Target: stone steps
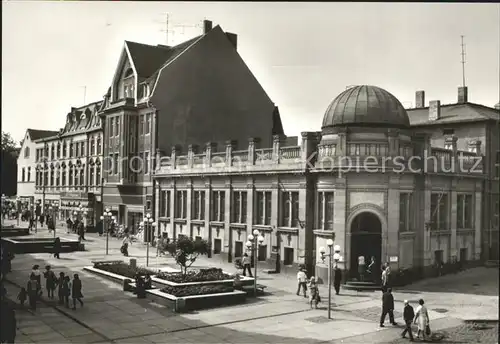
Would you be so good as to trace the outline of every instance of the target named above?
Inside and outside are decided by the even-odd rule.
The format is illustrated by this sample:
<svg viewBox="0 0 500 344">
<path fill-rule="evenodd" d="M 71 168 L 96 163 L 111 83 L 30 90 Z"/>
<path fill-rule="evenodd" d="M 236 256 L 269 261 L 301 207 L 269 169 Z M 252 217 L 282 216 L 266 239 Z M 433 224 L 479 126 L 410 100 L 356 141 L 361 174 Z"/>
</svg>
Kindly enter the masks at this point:
<svg viewBox="0 0 500 344">
<path fill-rule="evenodd" d="M 342 288 L 347 290 L 364 291 L 378 291 L 382 288 L 377 284 L 373 282 L 369 282 L 351 281 L 347 281 L 343 286 L 342 284 Z"/>
</svg>

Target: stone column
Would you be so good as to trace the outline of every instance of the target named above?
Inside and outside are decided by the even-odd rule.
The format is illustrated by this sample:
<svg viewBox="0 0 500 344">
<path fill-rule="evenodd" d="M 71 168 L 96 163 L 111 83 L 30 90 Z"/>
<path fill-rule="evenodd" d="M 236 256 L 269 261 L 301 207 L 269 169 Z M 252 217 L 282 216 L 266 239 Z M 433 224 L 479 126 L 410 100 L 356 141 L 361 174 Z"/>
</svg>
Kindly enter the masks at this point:
<svg viewBox="0 0 500 344">
<path fill-rule="evenodd" d="M 187 184 L 187 188 L 186 193 L 187 197 L 186 206 L 187 207 L 186 212 L 186 229 L 190 232 L 192 238 L 194 236 L 193 235 L 191 223 L 193 206 L 192 207 L 193 197 L 193 180 L 190 178 Z"/>
<path fill-rule="evenodd" d="M 176 169 L 177 163 L 177 157 L 180 153 L 180 146 L 176 145 L 175 144 L 172 148 L 171 159 L 171 167 L 172 169 Z"/>
<path fill-rule="evenodd" d="M 280 246 L 278 236 L 279 234 L 277 230 L 279 226 L 279 218 L 281 211 L 279 207 L 280 192 L 279 185 L 278 177 L 274 177 L 277 179 L 273 182 L 271 192 L 271 223 L 270 223 L 273 228 L 272 246 Z M 283 256 L 283 252 L 278 252 L 282 258 Z"/>
<path fill-rule="evenodd" d="M 450 243 L 449 250 L 450 258 L 457 257 L 457 214 L 457 203 L 458 199 L 456 190 L 457 188 L 457 179 L 452 179 L 451 196 L 450 202 L 451 206 L 451 215 L 450 222 L 451 228 Z"/>
<path fill-rule="evenodd" d="M 212 200 L 212 191 L 211 186 L 210 177 L 206 177 L 205 182 L 205 210 L 204 225 L 209 234 L 208 242 L 212 245 L 212 249 L 213 247 L 213 237 L 214 237 L 210 223 L 212 214 L 212 210 L 211 206 L 213 201 Z M 224 251 L 224 248 L 222 248 L 222 251 Z M 207 146 L 207 151 L 208 149 L 208 144 Z"/>
<path fill-rule="evenodd" d="M 481 225 L 481 214 L 482 214 L 481 210 L 483 205 L 482 200 L 482 190 L 480 190 L 480 186 L 476 185 L 475 197 L 473 210 L 474 210 L 474 249 L 471 253 L 472 259 L 479 260 L 481 256 L 481 239 L 482 241 L 481 234 L 482 230 Z M 488 222 L 487 227 L 488 225 L 488 229 L 490 225 Z"/>
<path fill-rule="evenodd" d="M 249 139 L 248 152 L 248 160 L 249 164 L 254 165 L 255 165 L 256 155 L 256 154 L 255 150 L 258 149 L 258 146 L 260 142 L 260 138 L 251 138 Z"/>
<path fill-rule="evenodd" d="M 231 220 L 231 212 L 230 212 L 232 200 L 232 195 L 231 178 L 227 177 L 225 185 L 225 193 L 224 216 L 224 246 L 228 248 L 228 262 L 232 262 L 233 248 L 232 236 L 230 232 L 231 230 L 230 226 Z M 229 152 L 230 154 L 230 149 Z"/>
<path fill-rule="evenodd" d="M 347 129 L 343 128 L 339 128 L 337 145 L 336 150 L 336 155 L 340 156 L 344 156 L 348 155 L 347 138 Z"/>
<path fill-rule="evenodd" d="M 168 235 L 170 239 L 176 239 L 175 226 L 175 221 L 174 223 L 175 215 L 176 202 L 177 196 L 176 198 L 177 188 L 176 181 L 172 179 L 170 190 L 171 190 L 170 201 L 170 222 L 169 224 L 170 228 L 168 231 Z M 176 160 L 173 160 L 172 164 L 174 164 Z M 172 157 L 175 159 L 175 156 Z"/>
<path fill-rule="evenodd" d="M 275 163 L 279 163 L 280 161 L 280 154 L 281 156 L 280 150 L 285 138 L 285 136 L 283 135 L 273 135 L 273 153 L 272 158 Z"/>
<path fill-rule="evenodd" d="M 312 232 L 312 227 L 308 228 L 306 220 L 308 203 L 313 202 L 313 201 L 307 191 L 307 185 L 306 181 L 301 181 L 299 184 L 299 192 L 298 190 L 299 198 L 299 210 L 298 215 L 299 223 L 297 243 L 296 252 L 296 261 L 300 264 L 305 264 L 305 260 L 306 250 L 306 231 L 311 230 Z"/>
<path fill-rule="evenodd" d="M 236 150 L 237 145 L 237 141 L 235 140 L 230 140 L 226 141 L 226 167 L 230 167 L 233 165 L 232 156 L 232 151 L 235 150 Z"/>
<path fill-rule="evenodd" d="M 188 146 L 188 168 L 192 168 L 193 166 L 194 155 L 199 153 L 198 152 L 199 146 L 197 145 L 192 144 Z"/>
<path fill-rule="evenodd" d="M 424 220 L 423 243 L 423 266 L 428 266 L 432 264 L 433 253 L 431 250 L 431 235 L 429 226 L 432 220 L 431 200 L 432 192 L 432 185 L 430 176 L 426 175 L 425 180 L 424 204 Z"/>
<path fill-rule="evenodd" d="M 348 208 L 347 200 L 346 179 L 343 177 L 336 178 L 334 196 L 334 226 L 335 240 L 334 245 L 339 245 L 341 249 L 340 255 L 344 257 L 345 269 L 350 269 L 350 239 L 351 229 L 346 227 L 346 216 Z"/>
<path fill-rule="evenodd" d="M 389 129 L 387 133 L 388 141 L 388 155 L 393 157 L 401 155 L 399 153 L 399 130 Z"/>
<path fill-rule="evenodd" d="M 211 167 L 212 165 L 212 155 L 217 149 L 217 144 L 213 142 L 208 142 L 206 145 L 205 162 L 205 166 L 207 167 Z"/>
<path fill-rule="evenodd" d="M 317 146 L 319 142 L 318 132 L 301 132 L 302 139 L 301 150 L 301 161 L 305 166 L 306 169 L 310 169 L 310 165 L 312 166 L 317 159 Z"/>
<path fill-rule="evenodd" d="M 247 180 L 247 215 L 246 213 L 247 219 L 247 233 L 251 233 L 252 231 L 252 226 L 254 222 L 254 216 L 253 212 L 254 208 L 254 182 L 253 177 L 248 177 Z"/>
<path fill-rule="evenodd" d="M 391 256 L 398 257 L 398 262 L 394 262 L 390 263 L 392 269 L 398 269 L 399 265 L 399 223 L 400 189 L 399 185 L 400 181 L 398 175 L 389 176 L 389 184 L 387 202 L 387 228 L 381 228 L 386 233 L 382 233 L 383 242 L 382 253 L 382 258 L 383 262 L 389 262 Z"/>
</svg>

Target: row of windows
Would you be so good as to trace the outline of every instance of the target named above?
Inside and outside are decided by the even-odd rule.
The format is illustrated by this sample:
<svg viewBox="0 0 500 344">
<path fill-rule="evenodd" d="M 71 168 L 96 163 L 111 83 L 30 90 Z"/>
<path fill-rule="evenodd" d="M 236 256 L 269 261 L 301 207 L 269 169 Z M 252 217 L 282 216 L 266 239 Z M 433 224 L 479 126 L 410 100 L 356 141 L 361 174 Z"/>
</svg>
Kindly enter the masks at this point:
<svg viewBox="0 0 500 344">
<path fill-rule="evenodd" d="M 300 226 L 299 219 L 299 192 L 282 192 L 281 203 L 281 213 L 280 226 L 285 227 L 297 228 Z M 263 192 L 255 192 L 255 204 L 254 223 L 260 225 L 270 225 L 272 209 L 271 192 L 261 191 Z M 247 191 L 234 191 L 232 195 L 230 219 L 231 223 L 244 224 L 248 222 L 247 215 L 248 197 Z M 210 207 L 210 220 L 217 222 L 224 222 L 226 214 L 226 191 L 212 191 L 212 197 Z M 196 220 L 205 220 L 206 216 L 205 202 L 206 200 L 206 191 L 194 191 L 192 202 L 192 214 L 191 219 Z M 176 197 L 174 207 L 174 219 L 186 219 L 188 199 L 187 191 L 176 191 Z M 159 204 L 160 217 L 171 218 L 171 191 L 162 190 L 160 193 Z M 326 218 L 331 225 L 331 229 L 333 229 L 333 192 L 326 198 L 331 201 L 328 206 L 331 212 Z"/>
<path fill-rule="evenodd" d="M 38 171 L 36 173 L 35 186 L 46 186 L 50 187 L 55 186 L 84 186 L 85 184 L 84 166 L 80 169 L 69 168 L 68 171 L 64 170 Z M 101 185 L 101 168 L 98 166 L 90 166 L 88 172 L 88 186 Z"/>
<path fill-rule="evenodd" d="M 139 115 L 139 135 L 149 135 L 152 131 L 152 113 L 147 114 Z M 120 119 L 119 115 L 114 117 L 110 117 L 109 121 L 110 125 L 109 130 L 109 137 L 120 137 Z"/>
<path fill-rule="evenodd" d="M 65 141 L 63 142 L 57 142 L 57 144 L 46 145 L 44 148 L 38 148 L 36 151 L 36 161 L 40 161 L 42 158 L 46 157 L 50 160 L 61 158 L 67 158 L 65 157 L 74 158 L 83 157 L 87 156 L 86 151 L 86 141 L 74 142 L 70 142 L 69 144 Z M 101 136 L 96 137 L 92 136 L 89 141 L 89 155 L 98 155 L 102 154 Z M 25 150 L 25 158 L 26 156 L 26 149 L 28 149 L 28 157 L 29 155 L 29 149 L 28 146 Z"/>
<path fill-rule="evenodd" d="M 23 166 L 22 171 L 22 177 L 21 181 L 24 182 L 30 182 L 31 178 L 31 167 L 24 168 Z"/>
<path fill-rule="evenodd" d="M 140 173 L 149 174 L 151 170 L 150 165 L 151 164 L 149 151 L 145 152 L 140 152 L 137 158 L 134 157 L 123 163 L 128 167 L 132 173 Z M 112 165 L 107 167 L 108 171 L 109 171 L 108 175 L 118 175 L 121 171 L 123 167 L 120 163 L 120 155 L 117 153 L 110 153 L 107 163 Z"/>
</svg>

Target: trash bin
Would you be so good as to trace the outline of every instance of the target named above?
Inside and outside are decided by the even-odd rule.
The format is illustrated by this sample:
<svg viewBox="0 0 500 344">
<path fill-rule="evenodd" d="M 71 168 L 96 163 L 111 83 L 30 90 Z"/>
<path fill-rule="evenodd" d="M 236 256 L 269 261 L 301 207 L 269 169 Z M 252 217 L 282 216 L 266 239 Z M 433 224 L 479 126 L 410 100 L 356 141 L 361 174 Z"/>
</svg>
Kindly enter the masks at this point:
<svg viewBox="0 0 500 344">
<path fill-rule="evenodd" d="M 181 313 L 184 312 L 186 307 L 185 300 L 184 298 L 177 298 L 175 304 L 175 312 Z"/>
<path fill-rule="evenodd" d="M 123 291 L 127 292 L 132 291 L 132 289 L 130 285 L 131 281 L 130 279 L 124 279 L 123 282 Z"/>
<path fill-rule="evenodd" d="M 131 258 L 129 263 L 130 267 L 134 269 L 137 267 L 137 260 L 133 258 Z"/>
</svg>

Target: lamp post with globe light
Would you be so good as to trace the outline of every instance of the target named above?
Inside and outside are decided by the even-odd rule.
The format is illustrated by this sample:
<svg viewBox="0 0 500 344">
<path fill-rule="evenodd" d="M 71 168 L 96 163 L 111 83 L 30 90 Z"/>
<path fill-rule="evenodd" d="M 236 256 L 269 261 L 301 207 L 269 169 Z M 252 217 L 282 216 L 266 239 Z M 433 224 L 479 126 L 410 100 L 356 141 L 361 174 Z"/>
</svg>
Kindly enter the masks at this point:
<svg viewBox="0 0 500 344">
<path fill-rule="evenodd" d="M 324 247 L 320 247 L 321 258 L 323 262 L 328 256 L 328 319 L 331 319 L 331 301 L 332 295 L 331 297 L 332 273 L 332 259 L 337 264 L 340 259 L 341 261 L 340 250 L 340 246 L 338 245 L 333 246 L 335 242 L 331 239 L 327 239 L 326 243 L 328 247 L 328 254 L 326 254 L 326 250 Z"/>
<path fill-rule="evenodd" d="M 155 223 L 153 218 L 152 218 L 150 213 L 149 213 L 144 217 L 143 222 L 147 247 L 146 266 L 150 265 L 149 264 L 149 252 L 150 242 L 152 238 L 153 232 L 153 228 L 156 227 L 156 223 Z"/>
<path fill-rule="evenodd" d="M 2 214 L 1 215 L 1 224 L 3 228 L 4 222 L 4 214 L 6 205 L 5 200 L 6 202 L 6 198 L 5 194 L 2 194 L 1 199 Z"/>
<path fill-rule="evenodd" d="M 106 255 L 108 255 L 109 251 L 109 223 L 114 217 L 110 211 L 110 209 L 108 208 L 106 208 L 104 213 L 100 217 L 100 218 L 103 222 L 103 230 L 107 231 L 106 232 Z"/>
<path fill-rule="evenodd" d="M 253 252 L 254 258 L 254 294 L 256 297 L 257 293 L 257 279 L 258 251 L 259 245 L 261 245 L 264 241 L 264 237 L 260 234 L 259 230 L 255 229 L 253 232 L 253 236 L 251 233 L 248 237 L 248 241 L 246 243 L 246 247 Z"/>
</svg>

